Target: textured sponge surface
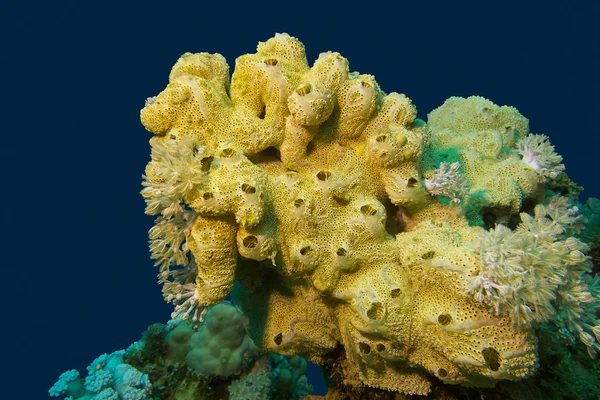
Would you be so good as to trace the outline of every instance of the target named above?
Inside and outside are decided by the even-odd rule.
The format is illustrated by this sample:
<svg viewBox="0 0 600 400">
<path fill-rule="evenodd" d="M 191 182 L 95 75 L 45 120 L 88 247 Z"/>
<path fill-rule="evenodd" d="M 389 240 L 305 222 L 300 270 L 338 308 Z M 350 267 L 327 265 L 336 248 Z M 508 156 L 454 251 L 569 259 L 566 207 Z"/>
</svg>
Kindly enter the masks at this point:
<svg viewBox="0 0 600 400">
<path fill-rule="evenodd" d="M 485 225 L 522 223 L 515 231 L 526 230 L 529 219 L 523 216 L 545 201 L 546 184 L 565 169 L 544 135 L 530 135 L 528 120 L 513 107 L 498 106 L 483 97 L 451 98 L 430 114 L 428 123 L 418 119 L 416 108 L 405 94 L 383 92 L 372 75 L 351 72 L 348 61 L 336 52 L 322 53 L 311 68 L 301 41 L 284 33 L 258 44 L 257 52 L 238 57 L 230 82 L 226 62 L 220 54 L 184 54 L 173 68 L 168 86 L 141 111 L 142 123 L 154 134 L 152 160 L 147 168 L 143 191 L 149 214 L 160 215 L 151 233 L 153 257 L 160 261 L 164 297 L 175 304 L 175 315 L 199 319 L 205 308 L 223 301 L 234 287 L 235 302 L 249 318 L 249 334 L 262 351 L 301 356 L 323 365 L 336 353 L 336 371 L 344 385 L 377 388 L 410 394 L 428 394 L 432 375 L 446 383 L 489 386 L 502 379 L 517 380 L 532 374 L 538 365 L 534 323 L 519 324 L 516 312 L 506 312 L 505 288 L 498 285 L 510 264 L 494 269 L 494 261 L 503 257 L 502 243 L 483 252 L 472 245 L 486 237 Z M 191 338 L 187 364 L 199 374 L 232 375 L 257 348 L 246 334 L 238 312 L 232 305 L 218 305 L 209 309 L 205 322 Z M 584 259 L 572 265 L 558 264 L 555 269 L 575 283 L 589 268 Z M 545 270 L 543 275 L 526 274 L 516 287 L 534 287 L 533 275 L 544 281 L 559 281 Z M 558 302 L 562 287 L 554 286 L 545 294 L 547 303 Z M 547 239 L 559 247 L 570 233 L 566 228 Z M 532 313 L 543 309 L 528 301 L 522 302 Z M 514 245 L 521 236 L 511 231 L 506 240 Z M 550 219 L 540 213 L 533 224 L 550 223 Z"/>
</svg>

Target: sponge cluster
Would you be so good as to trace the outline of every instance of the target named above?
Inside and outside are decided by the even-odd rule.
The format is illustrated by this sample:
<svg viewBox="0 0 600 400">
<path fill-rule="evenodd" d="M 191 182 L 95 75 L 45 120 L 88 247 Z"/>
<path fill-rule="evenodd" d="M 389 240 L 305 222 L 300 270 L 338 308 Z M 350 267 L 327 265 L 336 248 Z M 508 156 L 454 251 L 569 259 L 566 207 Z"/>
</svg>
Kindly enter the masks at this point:
<svg viewBox="0 0 600 400">
<path fill-rule="evenodd" d="M 508 224 L 532 205 L 543 203 L 546 183 L 558 176 L 563 167 L 546 137 L 530 135 L 527 120 L 511 107 L 500 107 L 481 97 L 452 98 L 430 114 L 428 124 L 419 119 L 410 98 L 400 93 L 384 93 L 371 75 L 350 72 L 348 61 L 338 53 L 325 52 L 309 67 L 302 42 L 286 34 L 280 34 L 258 45 L 256 53 L 239 56 L 230 81 L 225 59 L 217 54 L 184 54 L 172 69 L 168 86 L 140 111 L 143 125 L 156 135 L 150 140 L 153 156 L 147 167 L 142 194 L 148 205 L 146 213 L 159 216 L 151 234 L 151 250 L 161 270 L 164 297 L 176 305 L 174 315 L 199 321 L 206 307 L 219 303 L 230 294 L 249 318 L 248 334 L 261 350 L 290 356 L 299 355 L 331 369 L 342 385 L 424 395 L 430 391 L 432 376 L 451 384 L 490 386 L 503 379 L 518 380 L 533 374 L 538 363 L 534 324 L 516 324 L 509 313 L 496 310 L 470 287 L 495 282 L 493 278 L 481 281 L 485 254 L 468 246 L 482 234 L 485 224 Z M 198 374 L 232 375 L 257 350 L 246 337 L 235 309 L 213 307 L 197 333 L 173 330 L 173 341 L 180 333 L 192 347 L 183 357 Z M 558 285 L 544 294 L 552 306 L 558 301 Z M 586 268 L 573 268 L 573 280 L 587 272 Z"/>
</svg>

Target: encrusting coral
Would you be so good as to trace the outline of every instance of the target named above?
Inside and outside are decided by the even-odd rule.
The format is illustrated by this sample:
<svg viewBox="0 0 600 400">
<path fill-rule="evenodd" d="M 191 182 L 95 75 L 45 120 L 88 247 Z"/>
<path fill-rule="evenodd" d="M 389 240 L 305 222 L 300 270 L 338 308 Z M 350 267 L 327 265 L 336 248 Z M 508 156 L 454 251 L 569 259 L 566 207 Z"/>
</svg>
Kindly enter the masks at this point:
<svg viewBox="0 0 600 400">
<path fill-rule="evenodd" d="M 416 118 L 417 110 L 406 95 L 382 92 L 373 76 L 349 71 L 348 61 L 336 52 L 322 53 L 310 68 L 301 42 L 284 33 L 258 45 L 257 53 L 238 57 L 230 83 L 228 66 L 221 54 L 184 54 L 173 67 L 166 90 L 148 100 L 140 115 L 143 125 L 156 135 L 150 140 L 153 156 L 145 171 L 143 195 L 147 203 L 146 213 L 159 216 L 150 232 L 152 256 L 161 270 L 159 277 L 165 298 L 175 304 L 173 316 L 201 321 L 206 307 L 222 302 L 229 294 L 249 318 L 249 334 L 261 351 L 302 357 L 331 368 L 340 387 L 375 388 L 407 394 L 428 394 L 435 377 L 444 383 L 488 387 L 500 380 L 518 380 L 532 375 L 537 368 L 536 323 L 555 319 L 562 334 L 580 339 L 593 357 L 599 348 L 598 281 L 591 277 L 587 246 L 574 237 L 578 222 L 577 209 L 562 198 L 545 196 L 546 184 L 560 176 L 565 167 L 545 136 L 529 134 L 528 121 L 512 107 L 499 107 L 482 97 L 452 98 L 429 115 L 428 123 Z"/>
</svg>

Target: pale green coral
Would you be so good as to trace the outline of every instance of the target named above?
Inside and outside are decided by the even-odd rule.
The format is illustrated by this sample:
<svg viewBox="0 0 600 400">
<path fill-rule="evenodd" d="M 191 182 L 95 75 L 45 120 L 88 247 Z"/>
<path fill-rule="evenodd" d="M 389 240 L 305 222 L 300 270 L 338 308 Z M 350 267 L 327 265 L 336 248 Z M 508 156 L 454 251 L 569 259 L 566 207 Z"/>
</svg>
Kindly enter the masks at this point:
<svg viewBox="0 0 600 400">
<path fill-rule="evenodd" d="M 339 385 L 376 388 L 408 394 L 427 394 L 434 376 L 445 383 L 490 386 L 501 380 L 519 380 L 534 373 L 537 363 L 534 323 L 563 315 L 563 327 L 589 344 L 595 323 L 585 316 L 598 305 L 595 284 L 586 281 L 588 267 L 584 246 L 570 235 L 577 222 L 575 210 L 559 201 L 537 207 L 533 217 L 523 211 L 524 204 L 542 204 L 546 181 L 561 167 L 548 142 L 528 138 L 528 121 L 512 107 L 499 107 L 482 97 L 452 98 L 430 114 L 427 126 L 416 118 L 416 109 L 404 94 L 382 92 L 372 76 L 349 71 L 347 60 L 337 53 L 323 53 L 310 69 L 301 42 L 283 33 L 259 45 L 257 53 L 238 57 L 230 86 L 227 65 L 220 55 L 186 53 L 173 68 L 167 88 L 141 110 L 142 123 L 155 135 L 143 190 L 150 214 L 161 214 L 151 233 L 151 250 L 161 269 L 164 297 L 176 305 L 175 313 L 201 320 L 203 307 L 222 302 L 236 284 L 233 298 L 249 317 L 250 335 L 263 351 L 302 356 L 326 366 L 333 356 Z M 501 225 L 490 233 L 481 228 L 487 213 L 493 213 L 498 224 L 521 214 L 521 226 L 514 232 Z M 523 158 L 525 147 L 544 162 L 540 170 Z M 434 195 L 447 196 L 452 202 L 438 200 Z M 507 288 L 517 280 L 524 285 Z M 469 245 L 479 238 L 483 245 Z"/>
<path fill-rule="evenodd" d="M 194 372 L 200 375 L 226 377 L 240 373 L 245 365 L 249 365 L 258 354 L 258 349 L 246 332 L 244 317 L 236 307 L 227 303 L 220 303 L 210 308 L 206 314 L 205 322 L 199 327 L 198 332 L 193 333 L 189 339 L 189 348 L 186 359 L 189 368 Z"/>
</svg>

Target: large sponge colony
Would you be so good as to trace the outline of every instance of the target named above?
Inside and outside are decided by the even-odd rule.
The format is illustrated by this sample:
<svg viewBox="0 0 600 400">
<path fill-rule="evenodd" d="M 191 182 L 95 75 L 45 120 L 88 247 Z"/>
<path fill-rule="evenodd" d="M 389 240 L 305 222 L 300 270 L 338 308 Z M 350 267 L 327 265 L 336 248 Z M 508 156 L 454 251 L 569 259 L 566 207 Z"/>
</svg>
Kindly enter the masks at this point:
<svg viewBox="0 0 600 400">
<path fill-rule="evenodd" d="M 347 60 L 336 52 L 322 53 L 310 68 L 301 42 L 286 34 L 279 34 L 258 46 L 257 52 L 239 57 L 230 82 L 228 65 L 220 54 L 184 54 L 174 66 L 166 89 L 146 103 L 140 114 L 144 126 L 155 134 L 142 192 L 148 204 L 147 213 L 160 216 L 150 234 L 153 257 L 161 268 L 160 280 L 165 298 L 175 304 L 174 316 L 200 320 L 206 307 L 223 301 L 230 293 L 249 319 L 249 333 L 261 350 L 288 355 L 300 355 L 325 366 L 334 353 L 338 383 L 356 388 L 376 388 L 408 394 L 428 394 L 433 376 L 446 383 L 490 386 L 499 380 L 518 380 L 533 374 L 538 362 L 533 322 L 516 323 L 505 309 L 475 288 L 495 286 L 490 257 L 470 245 L 487 232 L 481 227 L 492 213 L 497 224 L 513 220 L 529 205 L 543 202 L 545 185 L 564 168 L 545 137 L 529 135 L 527 120 L 512 107 L 499 107 L 482 98 L 452 99 L 430 115 L 429 125 L 419 119 L 411 100 L 403 94 L 382 92 L 373 76 L 350 72 Z M 568 228 L 551 230 L 546 243 L 564 246 L 565 259 L 548 271 L 572 270 L 547 292 L 547 303 L 560 302 L 558 292 L 589 272 L 589 260 L 567 255 L 584 249 L 568 238 Z M 548 217 L 540 211 L 532 223 L 542 226 Z M 582 332 L 598 323 L 588 318 L 581 326 Z M 598 304 L 583 296 L 580 303 Z M 598 345 L 586 334 L 591 349 Z M 214 368 L 199 361 L 199 369 Z"/>
</svg>

